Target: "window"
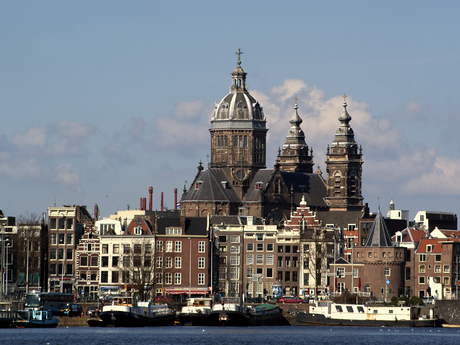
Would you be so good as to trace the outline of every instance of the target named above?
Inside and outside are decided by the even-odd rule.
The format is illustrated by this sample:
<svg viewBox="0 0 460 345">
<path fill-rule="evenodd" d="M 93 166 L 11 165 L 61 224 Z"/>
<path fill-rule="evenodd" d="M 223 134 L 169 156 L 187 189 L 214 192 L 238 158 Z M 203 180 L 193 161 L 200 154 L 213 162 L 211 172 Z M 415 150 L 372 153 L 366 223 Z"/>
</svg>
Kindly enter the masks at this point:
<svg viewBox="0 0 460 345">
<path fill-rule="evenodd" d="M 198 260 L 198 268 L 200 269 L 204 269 L 205 267 L 205 258 L 203 257 L 199 257 Z"/>
<path fill-rule="evenodd" d="M 246 270 L 246 276 L 248 277 L 252 277 L 253 275 L 253 268 L 251 267 L 247 267 Z"/>
<path fill-rule="evenodd" d="M 358 269 L 353 269 L 352 276 L 353 278 L 357 278 L 358 276 Z"/>
<path fill-rule="evenodd" d="M 238 246 L 231 246 L 231 252 L 229 253 L 234 254 L 238 254 L 240 251 L 240 247 Z"/>
<path fill-rule="evenodd" d="M 257 243 L 257 251 L 263 251 L 264 249 L 264 244 L 262 243 Z"/>
<path fill-rule="evenodd" d="M 337 290 L 340 294 L 341 293 L 344 291 L 344 287 L 345 285 L 342 281 L 341 283 L 337 283 Z"/>
<path fill-rule="evenodd" d="M 118 267 L 118 265 L 119 257 L 117 256 L 113 256 L 112 259 L 112 267 Z"/>
<path fill-rule="evenodd" d="M 432 245 L 427 245 L 427 252 L 432 252 Z"/>
<path fill-rule="evenodd" d="M 205 274 L 203 273 L 199 273 L 198 276 L 198 285 L 204 285 L 205 283 Z"/>
<path fill-rule="evenodd" d="M 273 265 L 274 261 L 274 256 L 272 255 L 266 255 L 266 264 L 269 265 Z"/>
<path fill-rule="evenodd" d="M 50 244 L 56 244 L 56 234 L 50 234 Z"/>
<path fill-rule="evenodd" d="M 233 265 L 240 265 L 240 257 L 238 256 L 231 256 L 230 260 L 230 264 Z"/>
<path fill-rule="evenodd" d="M 81 256 L 80 259 L 80 266 L 88 266 L 88 257 L 84 256 Z"/>
<path fill-rule="evenodd" d="M 426 254 L 419 254 L 419 261 L 421 262 L 425 262 L 426 260 Z"/>
<path fill-rule="evenodd" d="M 337 277 L 340 278 L 344 278 L 345 276 L 345 268 L 343 267 L 338 267 L 337 270 Z"/>
<path fill-rule="evenodd" d="M 113 253 L 115 254 L 119 254 L 119 244 L 113 244 Z"/>
<path fill-rule="evenodd" d="M 271 251 L 271 253 L 274 249 L 274 247 L 273 243 L 267 243 L 267 251 Z"/>
<path fill-rule="evenodd" d="M 174 277 L 175 281 L 175 285 L 181 285 L 181 273 L 175 273 Z"/>
<path fill-rule="evenodd" d="M 102 247 L 102 252 L 103 254 L 107 254 L 108 252 L 108 244 L 103 244 Z"/>
<path fill-rule="evenodd" d="M 290 271 L 286 271 L 285 274 L 285 282 L 289 282 L 291 281 L 290 276 Z"/>
<path fill-rule="evenodd" d="M 166 252 L 172 252 L 172 243 L 174 242 L 170 241 L 166 241 Z"/>
<path fill-rule="evenodd" d="M 57 229 L 56 224 L 56 218 L 51 218 L 50 221 L 50 229 Z"/>
<path fill-rule="evenodd" d="M 253 251 L 254 249 L 254 244 L 252 243 L 247 243 L 247 251 Z"/>
<path fill-rule="evenodd" d="M 273 268 L 267 268 L 266 273 L 267 271 L 266 276 L 268 278 L 273 278 Z"/>
<path fill-rule="evenodd" d="M 141 254 L 142 252 L 142 245 L 140 244 L 134 244 L 134 253 L 137 254 Z"/>
<path fill-rule="evenodd" d="M 155 276 L 155 280 L 156 284 L 161 284 L 159 285 L 163 284 L 163 278 L 162 280 L 163 276 L 162 273 L 156 273 Z"/>
<path fill-rule="evenodd" d="M 63 260 L 64 258 L 64 250 L 62 249 L 58 249 L 58 258 L 59 260 Z"/>
<path fill-rule="evenodd" d="M 425 265 L 419 265 L 419 273 L 425 273 L 426 270 Z"/>
<path fill-rule="evenodd" d="M 182 241 L 175 241 L 175 252 L 181 252 L 182 250 Z"/>
<path fill-rule="evenodd" d="M 436 254 L 435 257 L 435 262 L 440 262 L 441 260 L 441 255 L 440 254 Z"/>
<path fill-rule="evenodd" d="M 73 260 L 73 249 L 69 248 L 70 249 L 66 249 L 66 256 L 67 260 Z"/>
<path fill-rule="evenodd" d="M 254 257 L 253 254 L 247 254 L 246 259 L 246 263 L 247 265 L 251 265 L 255 262 L 253 261 Z"/>
<path fill-rule="evenodd" d="M 450 265 L 444 265 L 443 268 L 443 272 L 445 273 L 449 273 L 450 271 Z"/>
<path fill-rule="evenodd" d="M 157 241 L 156 246 L 156 251 L 158 252 L 162 252 L 163 250 L 163 241 Z"/>
<path fill-rule="evenodd" d="M 205 241 L 199 241 L 198 246 L 198 252 L 201 253 L 205 253 Z"/>
<path fill-rule="evenodd" d="M 130 254 L 130 244 L 124 244 L 123 246 L 124 250 L 124 254 Z"/>
<path fill-rule="evenodd" d="M 165 284 L 170 285 L 172 284 L 172 273 L 165 273 Z"/>
<path fill-rule="evenodd" d="M 263 264 L 264 262 L 264 255 L 260 255 L 258 254 L 256 258 L 256 264 Z"/>
<path fill-rule="evenodd" d="M 227 253 L 227 246 L 219 246 L 219 251 L 222 253 Z"/>
<path fill-rule="evenodd" d="M 108 256 L 102 256 L 101 261 L 102 267 L 108 267 Z"/>
<path fill-rule="evenodd" d="M 161 257 L 157 257 L 156 260 L 156 267 L 158 268 L 162 268 L 163 266 L 163 258 Z"/>
<path fill-rule="evenodd" d="M 218 237 L 219 241 L 220 242 L 227 242 L 227 236 L 220 236 Z"/>
<path fill-rule="evenodd" d="M 92 251 L 92 244 L 85 244 L 85 250 L 88 251 Z"/>
<path fill-rule="evenodd" d="M 56 264 L 50 264 L 50 275 L 55 275 L 56 273 Z"/>
<path fill-rule="evenodd" d="M 65 229 L 65 220 L 64 218 L 60 218 L 58 219 L 59 229 Z"/>
<path fill-rule="evenodd" d="M 128 256 L 124 256 L 123 259 L 123 267 L 128 268 L 130 267 L 130 257 Z"/>
<path fill-rule="evenodd" d="M 58 236 L 58 240 L 59 240 L 58 244 L 64 244 L 65 234 L 59 234 Z"/>
<path fill-rule="evenodd" d="M 150 255 L 146 255 L 145 257 L 144 255 L 144 267 L 150 267 L 152 263 L 151 261 L 151 257 Z"/>
<path fill-rule="evenodd" d="M 108 283 L 108 271 L 101 271 L 101 283 Z"/>
<path fill-rule="evenodd" d="M 96 281 L 97 279 L 97 273 L 91 273 L 90 278 L 91 281 Z"/>
<path fill-rule="evenodd" d="M 80 275 L 80 280 L 87 280 L 87 276 L 86 272 L 81 272 Z"/>
<path fill-rule="evenodd" d="M 240 236 L 232 235 L 231 238 L 231 243 L 240 243 Z"/>
<path fill-rule="evenodd" d="M 168 227 L 166 229 L 166 235 L 181 235 L 182 233 L 182 228 L 178 228 Z"/>
<path fill-rule="evenodd" d="M 172 268 L 172 257 L 166 257 L 165 260 L 165 268 Z"/>
<path fill-rule="evenodd" d="M 423 276 L 419 276 L 419 284 L 425 284 L 425 277 Z"/>
<path fill-rule="evenodd" d="M 73 244 L 73 234 L 68 234 L 66 235 L 67 239 L 66 243 L 69 244 Z"/>
<path fill-rule="evenodd" d="M 175 257 L 175 268 L 176 268 L 180 269 L 181 267 L 181 257 Z"/>
<path fill-rule="evenodd" d="M 117 271 L 112 271 L 112 283 L 118 283 L 119 277 L 119 272 Z"/>
<path fill-rule="evenodd" d="M 230 270 L 230 279 L 235 280 L 239 279 L 239 268 L 237 267 L 231 267 Z"/>
<path fill-rule="evenodd" d="M 385 276 L 391 276 L 391 269 L 389 267 L 385 267 Z"/>
<path fill-rule="evenodd" d="M 285 257 L 285 267 L 290 267 L 291 266 L 290 263 L 290 257 Z"/>
<path fill-rule="evenodd" d="M 291 253 L 291 246 L 286 245 L 285 249 L 285 253 Z"/>
<path fill-rule="evenodd" d="M 97 256 L 93 256 L 92 258 L 91 256 L 91 266 L 96 267 L 98 266 L 98 258 Z"/>
<path fill-rule="evenodd" d="M 277 267 L 281 268 L 282 266 L 283 268 L 283 257 L 278 257 L 277 260 Z"/>
<path fill-rule="evenodd" d="M 309 273 L 304 273 L 304 285 L 309 285 Z"/>
<path fill-rule="evenodd" d="M 434 268 L 434 272 L 437 273 L 441 273 L 441 265 L 435 265 Z"/>
<path fill-rule="evenodd" d="M 57 249 L 53 248 L 51 249 L 50 250 L 50 260 L 55 260 L 56 258 L 56 250 Z"/>
<path fill-rule="evenodd" d="M 447 286 L 450 285 L 450 277 L 443 277 L 443 284 Z"/>
</svg>

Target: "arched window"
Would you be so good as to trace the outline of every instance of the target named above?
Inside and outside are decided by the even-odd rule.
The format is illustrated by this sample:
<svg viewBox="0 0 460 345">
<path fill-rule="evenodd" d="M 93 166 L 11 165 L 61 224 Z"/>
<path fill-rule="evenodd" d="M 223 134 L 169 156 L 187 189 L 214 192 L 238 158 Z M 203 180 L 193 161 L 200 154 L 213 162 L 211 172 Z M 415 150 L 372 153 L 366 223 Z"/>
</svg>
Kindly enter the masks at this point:
<svg viewBox="0 0 460 345">
<path fill-rule="evenodd" d="M 244 136 L 244 145 L 242 146 L 247 147 L 248 145 L 247 136 Z"/>
</svg>

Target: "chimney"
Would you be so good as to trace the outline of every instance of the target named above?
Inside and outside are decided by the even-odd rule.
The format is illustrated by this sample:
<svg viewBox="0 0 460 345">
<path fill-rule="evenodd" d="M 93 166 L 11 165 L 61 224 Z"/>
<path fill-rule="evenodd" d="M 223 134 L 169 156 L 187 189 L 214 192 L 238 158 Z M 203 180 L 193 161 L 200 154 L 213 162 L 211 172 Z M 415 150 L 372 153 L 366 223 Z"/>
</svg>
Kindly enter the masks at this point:
<svg viewBox="0 0 460 345">
<path fill-rule="evenodd" d="M 163 199 L 164 201 L 163 197 L 164 193 L 162 191 L 161 194 L 161 211 L 164 211 L 164 206 Z"/>
<path fill-rule="evenodd" d="M 96 203 L 94 207 L 94 220 L 97 221 L 99 217 L 99 211 L 97 203 Z"/>
<path fill-rule="evenodd" d="M 140 210 L 143 210 L 143 199 L 141 196 L 140 201 Z"/>
<path fill-rule="evenodd" d="M 147 210 L 146 205 L 146 198 L 143 198 L 143 210 Z"/>
<path fill-rule="evenodd" d="M 174 191 L 174 210 L 177 210 L 177 188 L 175 188 Z"/>
<path fill-rule="evenodd" d="M 152 211 L 152 206 L 153 192 L 153 188 L 151 185 L 149 188 L 149 211 Z"/>
</svg>

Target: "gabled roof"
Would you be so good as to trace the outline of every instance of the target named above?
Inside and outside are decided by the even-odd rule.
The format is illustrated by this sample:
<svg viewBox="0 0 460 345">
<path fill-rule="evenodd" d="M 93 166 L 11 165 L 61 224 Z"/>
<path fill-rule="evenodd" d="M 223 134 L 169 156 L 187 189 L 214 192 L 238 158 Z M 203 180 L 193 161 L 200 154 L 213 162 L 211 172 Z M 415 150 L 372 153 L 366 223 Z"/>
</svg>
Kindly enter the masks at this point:
<svg viewBox="0 0 460 345">
<path fill-rule="evenodd" d="M 127 228 L 124 232 L 123 235 L 136 235 L 134 228 L 139 228 L 139 226 L 142 230 L 142 234 L 140 235 L 152 235 L 153 233 L 152 229 L 152 225 L 150 221 L 146 219 L 140 218 L 136 218 L 131 221 L 131 222 Z"/>
<path fill-rule="evenodd" d="M 287 172 L 281 171 L 280 173 L 286 187 L 290 190 L 292 186 L 294 194 L 294 203 L 299 204 L 304 195 L 307 205 L 311 205 L 323 207 L 327 207 L 327 204 L 324 199 L 327 189 L 325 184 L 321 177 L 317 174 L 296 172 Z M 245 202 L 255 202 L 259 201 L 259 194 L 261 189 L 266 187 L 266 186 L 270 181 L 276 169 L 259 169 L 257 172 L 245 196 Z M 261 183 L 261 188 L 256 188 L 256 184 Z"/>
<path fill-rule="evenodd" d="M 392 242 L 387 228 L 383 217 L 381 213 L 379 207 L 378 213 L 373 223 L 372 227 L 366 240 L 363 246 L 384 247 L 392 247 Z"/>
<path fill-rule="evenodd" d="M 218 225 L 222 224 L 227 225 L 241 225 L 242 223 L 240 217 L 235 215 L 224 216 L 218 215 L 212 215 L 210 218 L 210 224 L 213 225 Z"/>
<path fill-rule="evenodd" d="M 195 201 L 227 202 L 233 202 L 240 203 L 241 200 L 231 185 L 226 175 L 222 169 L 218 168 L 209 168 L 209 169 L 201 171 L 195 180 L 194 184 L 190 188 L 180 202 Z"/>
<path fill-rule="evenodd" d="M 419 246 L 416 251 L 418 253 L 428 253 L 427 248 L 428 244 L 432 246 L 430 253 L 442 253 L 442 243 L 446 240 L 442 239 L 422 239 Z"/>
<path fill-rule="evenodd" d="M 401 231 L 402 238 L 402 242 L 410 243 L 414 243 L 419 242 L 424 238 L 426 237 L 426 232 L 422 229 L 407 228 Z M 397 242 L 396 239 L 396 235 L 392 236 L 392 242 Z"/>
</svg>

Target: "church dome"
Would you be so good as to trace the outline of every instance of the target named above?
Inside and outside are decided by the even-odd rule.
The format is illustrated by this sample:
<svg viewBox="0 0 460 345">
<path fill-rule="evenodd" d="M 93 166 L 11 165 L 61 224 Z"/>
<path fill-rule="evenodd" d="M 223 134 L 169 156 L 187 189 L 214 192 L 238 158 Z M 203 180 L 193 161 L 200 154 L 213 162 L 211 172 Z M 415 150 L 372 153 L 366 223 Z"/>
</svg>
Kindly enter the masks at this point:
<svg viewBox="0 0 460 345">
<path fill-rule="evenodd" d="M 238 57 L 238 65 L 232 73 L 232 83 L 230 87 L 230 92 L 217 104 L 215 106 L 212 122 L 229 121 L 255 121 L 260 122 L 257 127 L 265 127 L 265 122 L 266 122 L 262 107 L 256 99 L 249 94 L 246 83 L 246 73 L 241 66 L 241 62 Z M 240 52 L 236 54 L 241 54 Z"/>
</svg>

